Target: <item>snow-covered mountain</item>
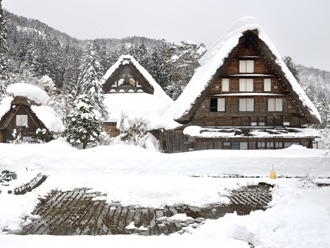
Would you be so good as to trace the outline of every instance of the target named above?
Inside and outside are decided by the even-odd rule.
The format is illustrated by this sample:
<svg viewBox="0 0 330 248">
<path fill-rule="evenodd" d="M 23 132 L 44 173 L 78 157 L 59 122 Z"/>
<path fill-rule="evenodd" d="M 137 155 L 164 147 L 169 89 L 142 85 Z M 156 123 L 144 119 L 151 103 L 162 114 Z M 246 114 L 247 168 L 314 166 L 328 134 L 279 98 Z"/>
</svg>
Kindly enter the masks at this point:
<svg viewBox="0 0 330 248">
<path fill-rule="evenodd" d="M 325 99 L 329 101 L 330 101 L 330 73 L 329 71 L 321 70 L 316 68 L 303 66 L 304 65 L 298 65 L 296 66 L 298 71 L 299 79 L 301 85 L 308 89 L 307 92 L 312 101 Z"/>
</svg>

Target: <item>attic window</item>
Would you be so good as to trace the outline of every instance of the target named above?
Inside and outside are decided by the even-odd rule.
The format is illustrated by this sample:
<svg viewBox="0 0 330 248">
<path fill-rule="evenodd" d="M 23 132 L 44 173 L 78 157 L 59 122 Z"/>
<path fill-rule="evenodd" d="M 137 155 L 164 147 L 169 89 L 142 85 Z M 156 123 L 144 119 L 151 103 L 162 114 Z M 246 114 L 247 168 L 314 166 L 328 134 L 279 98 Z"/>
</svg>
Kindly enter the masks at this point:
<svg viewBox="0 0 330 248">
<path fill-rule="evenodd" d="M 26 115 L 16 115 L 16 126 L 21 126 L 28 127 L 28 116 Z"/>
<path fill-rule="evenodd" d="M 253 73 L 254 71 L 254 60 L 240 60 L 239 63 L 239 73 Z"/>
<path fill-rule="evenodd" d="M 227 78 L 223 78 L 222 81 L 222 92 L 229 92 L 229 79 Z"/>
<path fill-rule="evenodd" d="M 271 79 L 267 78 L 265 78 L 264 81 L 264 92 L 271 92 Z"/>
</svg>

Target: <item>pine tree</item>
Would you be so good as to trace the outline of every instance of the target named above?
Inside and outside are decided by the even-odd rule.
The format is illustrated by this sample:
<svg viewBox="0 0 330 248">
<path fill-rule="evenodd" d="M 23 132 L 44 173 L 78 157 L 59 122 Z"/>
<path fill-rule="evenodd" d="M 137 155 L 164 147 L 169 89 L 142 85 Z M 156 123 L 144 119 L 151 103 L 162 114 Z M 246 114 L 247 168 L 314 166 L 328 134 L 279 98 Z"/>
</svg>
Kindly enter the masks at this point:
<svg viewBox="0 0 330 248">
<path fill-rule="evenodd" d="M 170 74 L 170 81 L 165 88 L 165 92 L 175 100 L 181 93 L 193 75 L 195 71 L 199 66 L 199 60 L 204 54 L 206 52 L 205 45 L 203 44 L 198 45 L 190 41 L 183 41 L 177 46 L 172 46 L 164 53 L 165 61 L 161 68 L 163 72 Z"/>
<path fill-rule="evenodd" d="M 96 116 L 93 105 L 90 99 L 85 95 L 80 95 L 74 103 L 74 108 L 70 114 L 67 119 L 67 125 L 66 130 L 64 134 L 68 142 L 74 146 L 81 145 L 81 143 L 84 150 L 89 143 L 96 144 L 99 136 L 101 132 L 101 123 Z"/>
<path fill-rule="evenodd" d="M 103 75 L 102 72 L 103 70 L 99 62 L 99 60 L 94 43 L 89 43 L 86 49 L 83 53 L 81 61 L 79 78 L 78 79 L 78 85 L 77 90 L 78 94 L 85 94 L 89 96 L 94 104 L 95 108 L 100 112 L 103 118 L 106 118 L 107 112 L 103 102 L 104 98 L 102 93 L 103 89 L 100 80 Z"/>
<path fill-rule="evenodd" d="M 282 58 L 284 59 L 283 60 L 291 72 L 298 82 L 299 82 L 299 72 L 291 57 L 290 56 L 286 56 Z"/>
</svg>

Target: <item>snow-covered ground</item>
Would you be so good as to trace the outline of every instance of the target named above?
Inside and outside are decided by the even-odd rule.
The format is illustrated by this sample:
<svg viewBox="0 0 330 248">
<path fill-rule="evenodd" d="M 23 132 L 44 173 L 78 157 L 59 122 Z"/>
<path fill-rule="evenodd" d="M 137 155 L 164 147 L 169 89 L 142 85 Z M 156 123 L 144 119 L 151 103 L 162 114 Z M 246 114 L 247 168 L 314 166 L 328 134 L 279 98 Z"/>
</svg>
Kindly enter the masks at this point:
<svg viewBox="0 0 330 248">
<path fill-rule="evenodd" d="M 101 146 L 85 150 L 77 150 L 61 139 L 45 144 L 0 144 L 0 170 L 8 169 L 17 173 L 19 177 L 8 186 L 0 186 L 0 230 L 13 229 L 19 228 L 38 202 L 38 197 L 43 196 L 53 189 L 67 190 L 82 187 L 87 187 L 107 194 L 106 199 L 110 201 L 119 201 L 124 205 L 132 204 L 155 207 L 182 203 L 198 206 L 228 201 L 227 196 L 230 190 L 243 186 L 256 184 L 261 181 L 274 184 L 273 199 L 267 211 L 255 211 L 247 216 L 239 216 L 235 214 L 229 214 L 217 220 L 207 220 L 205 224 L 182 235 L 143 237 L 134 235 L 94 236 L 73 236 L 69 237 L 53 236 L 25 236 L 9 235 L 0 231 L 0 247 L 42 247 L 46 245 L 68 247 L 86 247 L 106 244 L 123 247 L 133 246 L 138 247 L 178 247 L 186 245 L 190 247 L 250 247 L 249 243 L 257 247 L 330 247 L 330 187 L 316 187 L 315 182 L 330 183 L 330 150 L 312 150 L 297 146 L 281 150 L 236 151 L 226 150 L 215 150 L 173 154 L 164 154 L 130 146 Z M 7 191 L 29 181 L 40 172 L 49 177 L 42 185 L 31 192 L 20 196 L 7 194 Z M 280 178 L 276 180 L 268 179 L 272 165 Z"/>
</svg>

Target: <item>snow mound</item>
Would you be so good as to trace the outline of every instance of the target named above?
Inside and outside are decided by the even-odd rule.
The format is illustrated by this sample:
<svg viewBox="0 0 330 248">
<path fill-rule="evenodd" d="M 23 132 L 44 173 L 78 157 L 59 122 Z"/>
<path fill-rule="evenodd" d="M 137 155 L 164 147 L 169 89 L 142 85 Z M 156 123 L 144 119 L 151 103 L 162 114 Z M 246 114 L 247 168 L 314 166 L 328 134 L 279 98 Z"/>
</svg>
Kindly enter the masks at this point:
<svg viewBox="0 0 330 248">
<path fill-rule="evenodd" d="M 14 84 L 8 85 L 7 92 L 14 95 L 15 96 L 21 96 L 26 97 L 31 100 L 35 101 L 37 104 L 44 105 L 48 102 L 49 98 L 49 97 L 46 92 L 36 86 L 28 84 L 22 83 L 18 83 Z"/>
</svg>

